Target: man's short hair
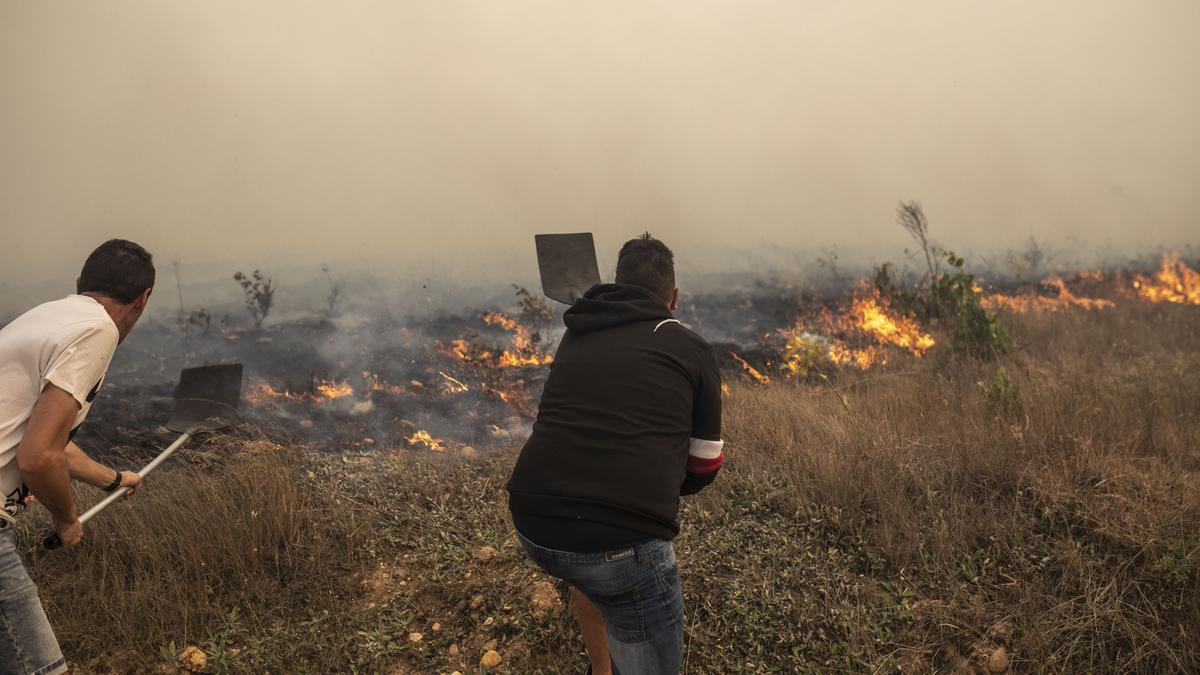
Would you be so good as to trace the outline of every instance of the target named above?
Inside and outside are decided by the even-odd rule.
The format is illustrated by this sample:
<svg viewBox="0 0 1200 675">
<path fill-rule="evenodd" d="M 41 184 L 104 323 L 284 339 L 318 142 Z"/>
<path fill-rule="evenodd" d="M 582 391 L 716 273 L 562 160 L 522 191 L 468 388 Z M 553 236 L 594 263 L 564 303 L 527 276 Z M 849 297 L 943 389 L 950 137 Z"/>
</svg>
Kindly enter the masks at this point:
<svg viewBox="0 0 1200 675">
<path fill-rule="evenodd" d="M 91 253 L 85 262 L 78 282 L 77 293 L 95 293 L 112 298 L 124 304 L 130 304 L 147 290 L 153 288 L 155 281 L 155 270 L 150 253 L 136 243 L 121 239 L 112 239 L 102 244 Z"/>
<path fill-rule="evenodd" d="M 672 251 L 662 242 L 646 232 L 640 237 L 627 241 L 619 251 L 615 279 L 616 283 L 636 285 L 647 289 L 653 292 L 666 302 L 670 303 L 675 287 L 675 277 Z"/>
</svg>

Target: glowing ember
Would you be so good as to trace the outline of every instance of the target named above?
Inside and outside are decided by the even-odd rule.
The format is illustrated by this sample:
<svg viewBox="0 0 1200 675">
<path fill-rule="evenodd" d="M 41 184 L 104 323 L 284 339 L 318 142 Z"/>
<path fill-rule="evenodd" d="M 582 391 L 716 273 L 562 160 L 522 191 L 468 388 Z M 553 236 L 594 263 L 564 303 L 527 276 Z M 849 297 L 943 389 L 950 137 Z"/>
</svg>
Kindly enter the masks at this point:
<svg viewBox="0 0 1200 675">
<path fill-rule="evenodd" d="M 923 332 L 912 318 L 890 314 L 877 289 L 868 295 L 857 291 L 847 320 L 855 327 L 870 335 L 881 344 L 891 344 L 907 350 L 915 356 L 920 356 L 935 344 L 933 337 Z"/>
<path fill-rule="evenodd" d="M 435 452 L 444 452 L 446 448 L 444 447 L 443 443 L 424 430 L 420 430 L 405 439 L 410 448 L 422 445 Z"/>
<path fill-rule="evenodd" d="M 470 387 L 464 383 L 443 371 L 439 371 L 439 375 L 447 382 L 446 391 L 449 393 L 462 393 L 470 391 Z"/>
<path fill-rule="evenodd" d="M 378 374 L 363 370 L 362 375 L 366 383 L 368 392 L 382 392 L 395 395 L 405 394 L 408 393 L 404 386 L 388 384 L 382 381 Z"/>
<path fill-rule="evenodd" d="M 1134 289 L 1139 296 L 1152 302 L 1168 302 L 1172 303 L 1200 305 L 1200 274 L 1183 263 L 1178 254 L 1164 255 L 1159 269 L 1151 278 L 1137 273 L 1132 283 Z"/>
<path fill-rule="evenodd" d="M 770 384 L 770 379 L 752 366 L 736 353 L 731 351 L 730 353 L 731 357 L 738 361 L 751 378 L 761 384 Z"/>
</svg>

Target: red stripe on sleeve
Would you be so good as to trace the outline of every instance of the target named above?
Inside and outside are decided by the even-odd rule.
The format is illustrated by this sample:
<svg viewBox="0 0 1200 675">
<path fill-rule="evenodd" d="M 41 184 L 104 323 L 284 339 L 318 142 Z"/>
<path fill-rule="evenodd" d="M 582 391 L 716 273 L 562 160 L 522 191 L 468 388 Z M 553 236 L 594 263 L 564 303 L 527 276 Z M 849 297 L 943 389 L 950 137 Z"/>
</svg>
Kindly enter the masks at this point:
<svg viewBox="0 0 1200 675">
<path fill-rule="evenodd" d="M 723 452 L 714 458 L 702 458 L 694 456 L 689 456 L 687 466 L 687 471 L 691 473 L 709 473 L 717 471 L 723 463 Z"/>
</svg>

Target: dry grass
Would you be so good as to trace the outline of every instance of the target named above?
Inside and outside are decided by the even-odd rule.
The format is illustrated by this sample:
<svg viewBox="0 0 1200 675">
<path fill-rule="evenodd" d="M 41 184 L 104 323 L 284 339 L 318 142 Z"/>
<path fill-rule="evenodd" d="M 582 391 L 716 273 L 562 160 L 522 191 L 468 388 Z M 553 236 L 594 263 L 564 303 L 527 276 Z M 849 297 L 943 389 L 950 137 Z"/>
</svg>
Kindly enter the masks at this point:
<svg viewBox="0 0 1200 675">
<path fill-rule="evenodd" d="M 286 629 L 308 618 L 310 611 L 341 607 L 355 593 L 348 577 L 365 565 L 358 551 L 366 518 L 352 511 L 342 512 L 330 523 L 331 510 L 304 483 L 296 458 L 274 443 L 221 438 L 212 441 L 202 466 L 185 465 L 152 476 L 142 493 L 111 508 L 87 526 L 84 543 L 65 553 L 31 550 L 31 567 L 59 639 L 72 661 L 103 672 L 145 667 L 164 658 L 169 662 L 182 645 L 210 641 L 215 630 L 238 615 L 264 633 Z M 316 665 L 331 663 L 318 646 L 295 644 L 290 651 Z M 32 547 L 43 524 L 29 527 L 23 540 Z"/>
<path fill-rule="evenodd" d="M 1137 672 L 1195 672 L 1200 669 L 1200 595 L 1197 591 L 1200 544 L 1200 317 L 1190 308 L 1137 305 L 1115 311 L 1008 317 L 1008 324 L 1024 348 L 996 364 L 982 364 L 935 352 L 922 364 L 847 386 L 848 412 L 833 395 L 805 387 L 737 387 L 730 399 L 727 421 L 732 469 L 725 478 L 752 486 L 774 486 L 759 496 L 783 510 L 814 511 L 847 533 L 861 536 L 887 563 L 873 575 L 909 591 L 912 600 L 905 627 L 887 638 L 898 660 L 966 668 L 963 660 L 1002 647 L 1014 653 L 1022 670 Z M 997 367 L 1005 367 L 1017 389 L 1009 410 L 984 394 L 978 382 L 992 383 Z M 731 493 L 721 489 L 703 497 L 709 509 L 728 508 Z"/>
<path fill-rule="evenodd" d="M 1200 313 L 1190 308 L 1125 304 L 1115 310 L 1007 317 L 1021 349 L 996 363 L 982 363 L 939 352 L 881 373 L 845 374 L 840 382 L 849 410 L 823 385 L 733 385 L 726 416 L 729 461 L 714 487 L 685 502 L 678 550 L 688 610 L 687 673 L 866 672 L 972 672 L 1002 647 L 1020 672 L 1198 672 L 1200 656 Z M 504 654 L 503 673 L 582 673 L 582 647 L 565 613 L 534 616 L 533 585 L 540 577 L 511 537 L 503 488 L 516 449 L 465 462 L 413 451 L 295 457 L 280 448 L 223 438 L 210 448 L 217 462 L 163 474 L 135 502 L 97 520 L 83 549 L 63 556 L 34 554 L 33 567 L 69 657 L 96 670 L 157 669 L 187 642 L 205 648 L 213 672 L 474 672 L 485 648 Z M 992 383 L 999 366 L 1009 374 L 1015 393 L 989 396 L 978 383 Z"/>
</svg>

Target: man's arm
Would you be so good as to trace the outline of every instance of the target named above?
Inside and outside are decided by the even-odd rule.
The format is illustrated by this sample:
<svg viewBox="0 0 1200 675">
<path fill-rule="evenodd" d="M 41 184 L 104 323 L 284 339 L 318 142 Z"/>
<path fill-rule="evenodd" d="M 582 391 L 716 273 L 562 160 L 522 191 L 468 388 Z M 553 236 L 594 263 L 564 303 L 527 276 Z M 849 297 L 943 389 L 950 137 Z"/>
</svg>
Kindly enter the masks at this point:
<svg viewBox="0 0 1200 675">
<path fill-rule="evenodd" d="M 65 450 L 71 479 L 83 482 L 98 488 L 105 489 L 111 487 L 129 487 L 131 492 L 136 491 L 141 481 L 140 475 L 135 472 L 127 471 L 118 471 L 96 461 L 89 456 L 77 445 L 72 442 L 68 442 Z"/>
<path fill-rule="evenodd" d="M 695 494 L 713 482 L 723 462 L 723 443 L 721 439 L 722 389 L 719 369 L 715 354 L 710 349 L 703 366 L 693 405 L 693 428 L 689 451 L 686 476 L 681 486 L 680 495 Z"/>
<path fill-rule="evenodd" d="M 69 482 L 70 473 L 65 448 L 70 430 L 81 406 L 71 394 L 52 384 L 47 384 L 34 407 L 24 434 L 16 452 L 17 465 L 24 481 L 32 493 L 51 513 L 64 548 L 68 548 L 78 542 L 82 535 L 82 527 L 77 518 L 75 505 Z"/>
</svg>

